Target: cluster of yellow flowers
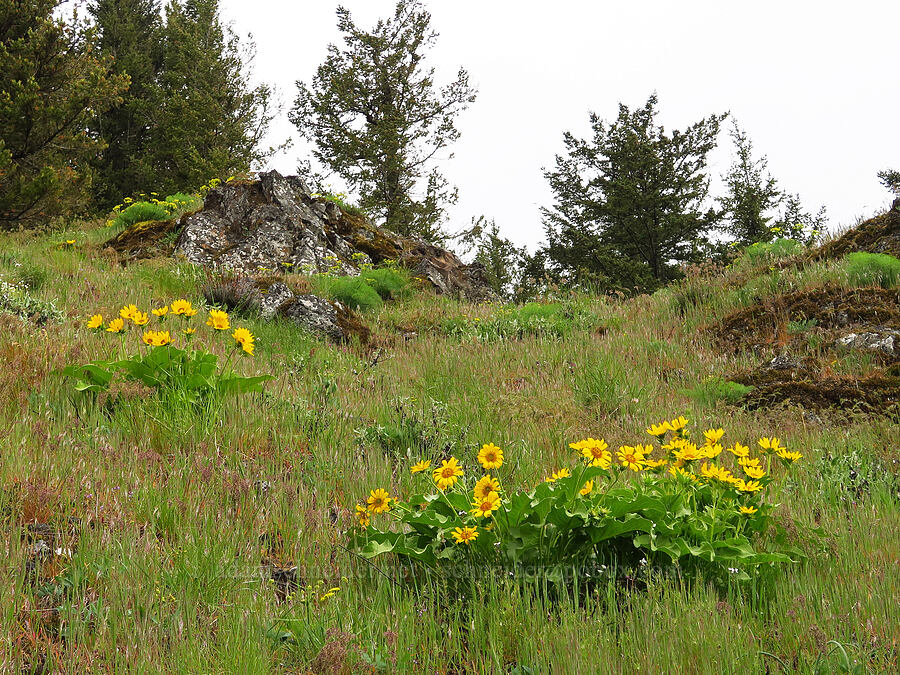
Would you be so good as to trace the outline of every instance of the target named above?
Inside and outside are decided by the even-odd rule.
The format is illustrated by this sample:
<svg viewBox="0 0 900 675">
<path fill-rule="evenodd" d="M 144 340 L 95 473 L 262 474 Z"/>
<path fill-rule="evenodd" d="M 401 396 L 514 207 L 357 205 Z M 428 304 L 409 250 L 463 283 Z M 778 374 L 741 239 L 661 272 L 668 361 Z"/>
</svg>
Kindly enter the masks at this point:
<svg viewBox="0 0 900 675">
<path fill-rule="evenodd" d="M 139 310 L 135 304 L 128 304 L 119 309 L 119 315 L 105 324 L 102 314 L 94 314 L 87 320 L 87 327 L 94 330 L 103 330 L 112 333 L 122 333 L 127 327 L 126 321 L 140 327 L 147 325 L 150 320 L 148 314 Z M 199 312 L 188 300 L 178 299 L 167 305 L 152 309 L 151 313 L 163 322 L 168 315 L 178 316 L 187 321 Z M 241 327 L 234 330 L 232 337 L 235 342 L 235 347 L 250 355 L 254 354 L 255 338 L 249 330 Z M 142 341 L 149 346 L 163 346 L 171 344 L 173 339 L 169 330 L 148 330 L 143 333 Z M 212 309 L 205 324 L 217 331 L 224 331 L 230 328 L 229 315 L 224 311 Z M 196 328 L 186 324 L 182 329 L 182 333 L 189 339 L 195 334 Z"/>
<path fill-rule="evenodd" d="M 772 458 L 776 457 L 787 463 L 794 463 L 802 457 L 801 453 L 788 451 L 777 437 L 762 437 L 757 442 L 767 466 L 762 465 L 763 457 L 751 457 L 750 448 L 737 442 L 725 449 L 720 442 L 726 432 L 721 428 L 703 431 L 704 442 L 699 446 L 691 441 L 687 429 L 690 420 L 680 417 L 651 425 L 646 431 L 658 441 L 662 456 L 653 459 L 654 447 L 651 443 L 619 447 L 614 456 L 605 440 L 588 438 L 568 445 L 578 452 L 585 465 L 618 472 L 650 472 L 660 475 L 666 466 L 671 476 L 701 485 L 710 485 L 735 490 L 749 498 L 763 489 L 767 483 Z M 474 485 L 471 514 L 476 518 L 489 518 L 501 505 L 501 480 L 488 472 L 501 468 L 504 461 L 503 450 L 492 443 L 487 443 L 477 452 L 477 459 L 486 473 Z M 386 490 L 380 488 L 371 492 L 366 505 L 356 504 L 356 514 L 359 522 L 364 528 L 370 525 L 372 515 L 388 511 L 395 500 Z M 452 489 L 465 474 L 456 457 L 451 457 L 432 470 L 432 479 L 439 492 Z M 451 533 L 456 543 L 470 544 L 478 538 L 478 527 L 456 527 Z M 738 476 L 721 464 L 712 463 L 724 452 L 730 454 L 743 476 Z M 563 466 L 544 480 L 551 483 L 573 476 L 572 472 Z M 415 474 L 431 470 L 431 460 L 420 460 L 411 467 L 411 473 Z M 587 480 L 578 492 L 584 498 L 594 491 L 594 480 Z M 738 506 L 739 513 L 750 516 L 759 509 L 749 504 Z M 698 473 L 693 470 L 696 464 L 701 463 Z"/>
</svg>

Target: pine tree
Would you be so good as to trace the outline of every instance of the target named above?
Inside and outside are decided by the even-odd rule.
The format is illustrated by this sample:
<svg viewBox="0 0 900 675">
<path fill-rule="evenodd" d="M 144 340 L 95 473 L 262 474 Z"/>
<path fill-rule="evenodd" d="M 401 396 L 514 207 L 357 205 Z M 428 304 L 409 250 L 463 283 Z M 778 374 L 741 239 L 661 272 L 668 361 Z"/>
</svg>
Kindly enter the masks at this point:
<svg viewBox="0 0 900 675">
<path fill-rule="evenodd" d="M 327 58 L 319 67 L 310 86 L 297 82 L 299 93 L 289 117 L 302 136 L 316 143 L 315 156 L 323 165 L 343 178 L 360 197 L 359 205 L 391 229 L 404 234 L 418 234 L 430 240 L 440 239 L 440 228 L 447 205 L 455 202 L 456 193 L 433 164 L 439 153 L 460 137 L 454 123 L 459 113 L 475 100 L 476 91 L 468 86 L 468 73 L 461 68 L 453 82 L 438 89 L 432 68 L 424 67 L 424 57 L 438 36 L 430 27 L 431 18 L 420 0 L 398 0 L 393 18 L 381 20 L 368 32 L 356 26 L 346 8 L 337 9 L 338 27 L 344 35 L 345 48 L 329 45 Z"/>
<path fill-rule="evenodd" d="M 86 130 L 90 119 L 118 101 L 127 84 L 127 77 L 110 74 L 109 64 L 97 55 L 95 35 L 75 16 L 68 22 L 54 15 L 61 0 L 0 0 L 0 166 L 0 228 L 28 226 L 83 206 L 91 181 L 90 165 L 103 145 Z"/>
<path fill-rule="evenodd" d="M 721 217 L 714 209 L 703 210 L 710 183 L 706 171 L 708 153 L 715 147 L 720 124 L 726 115 L 712 115 L 683 130 L 669 133 L 655 123 L 657 98 L 653 94 L 642 108 L 633 111 L 620 103 L 618 118 L 610 125 L 591 113 L 592 139 L 584 140 L 565 132 L 566 155 L 556 157 L 556 169 L 544 172 L 554 194 L 554 207 L 542 209 L 547 240 L 545 258 L 552 272 L 576 281 L 590 281 L 608 287 L 647 290 L 678 276 L 677 263 L 695 260 L 706 234 Z"/>
<path fill-rule="evenodd" d="M 274 152 L 274 148 L 262 149 L 261 143 L 274 116 L 271 88 L 263 84 L 252 87 L 250 80 L 254 49 L 251 43 L 243 45 L 230 27 L 222 23 L 219 14 L 219 0 L 170 0 L 167 6 L 162 64 L 159 80 L 160 109 L 156 118 L 152 135 L 153 189 L 163 193 L 196 188 L 212 178 L 250 170 Z"/>
<path fill-rule="evenodd" d="M 728 193 L 720 199 L 726 218 L 726 228 L 739 244 L 745 245 L 772 240 L 774 236 L 770 223 L 774 217 L 773 212 L 781 203 L 784 195 L 778 188 L 777 182 L 767 171 L 767 160 L 765 156 L 754 160 L 752 143 L 746 133 L 735 122 L 731 131 L 731 137 L 734 143 L 736 159 L 723 179 Z"/>
<path fill-rule="evenodd" d="M 108 145 L 99 158 L 94 190 L 97 205 L 106 208 L 137 191 L 146 189 L 155 182 L 152 159 L 152 142 L 154 126 L 160 102 L 157 87 L 157 80 L 162 63 L 162 27 L 158 0 L 96 0 L 88 7 L 98 29 L 100 53 L 112 59 L 114 72 L 130 77 L 130 85 L 121 102 L 97 117 L 93 126 L 94 131 Z"/>
<path fill-rule="evenodd" d="M 895 195 L 900 196 L 900 171 L 887 169 L 878 173 L 878 176 L 882 184 Z"/>
<path fill-rule="evenodd" d="M 522 266 L 527 256 L 526 250 L 515 246 L 513 242 L 502 236 L 495 221 L 482 215 L 477 218 L 473 218 L 471 227 L 455 236 L 465 253 L 474 252 L 474 261 L 482 265 L 485 271 L 485 275 L 492 289 L 501 297 L 512 297 L 513 292 L 520 286 Z"/>
</svg>

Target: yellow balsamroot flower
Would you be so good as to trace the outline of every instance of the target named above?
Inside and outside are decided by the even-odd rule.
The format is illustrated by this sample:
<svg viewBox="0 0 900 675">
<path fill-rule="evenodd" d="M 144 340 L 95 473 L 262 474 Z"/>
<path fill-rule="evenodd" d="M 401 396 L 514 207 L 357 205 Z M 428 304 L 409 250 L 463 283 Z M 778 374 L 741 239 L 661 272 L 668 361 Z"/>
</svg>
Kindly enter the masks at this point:
<svg viewBox="0 0 900 675">
<path fill-rule="evenodd" d="M 720 428 L 718 429 L 709 429 L 704 432 L 704 436 L 706 439 L 708 445 L 712 446 L 717 444 L 724 434 L 724 429 Z"/>
<path fill-rule="evenodd" d="M 478 538 L 478 534 L 477 527 L 467 527 L 461 528 L 457 527 L 451 533 L 457 544 L 464 544 L 469 545 Z"/>
<path fill-rule="evenodd" d="M 579 491 L 579 495 L 586 496 L 592 492 L 594 483 L 592 479 L 585 482 L 583 488 Z"/>
<path fill-rule="evenodd" d="M 668 463 L 668 459 L 660 459 L 656 460 L 650 459 L 644 459 L 643 463 L 646 469 L 654 469 L 659 468 L 664 466 Z"/>
<path fill-rule="evenodd" d="M 376 514 L 389 510 L 390 506 L 389 503 L 391 499 L 388 492 L 380 488 L 375 490 L 370 491 L 370 495 L 367 500 L 368 510 L 373 513 Z"/>
<path fill-rule="evenodd" d="M 669 426 L 672 431 L 676 432 L 680 431 L 686 427 L 689 422 L 689 420 L 683 416 L 678 417 L 668 422 Z"/>
<path fill-rule="evenodd" d="M 500 500 L 499 496 L 496 492 L 492 492 L 483 499 L 479 499 L 472 503 L 473 508 L 470 512 L 477 518 L 486 517 L 490 517 L 494 510 L 498 509 L 500 505 Z"/>
<path fill-rule="evenodd" d="M 131 318 L 134 324 L 140 326 L 146 325 L 149 321 L 149 316 L 143 312 L 138 311 L 132 314 Z"/>
<path fill-rule="evenodd" d="M 117 333 L 121 332 L 124 328 L 124 320 L 121 318 L 115 318 L 109 322 L 106 328 L 107 332 Z"/>
<path fill-rule="evenodd" d="M 776 452 L 778 457 L 782 458 L 791 462 L 795 462 L 804 456 L 799 452 L 789 452 L 784 448 L 779 448 Z"/>
<path fill-rule="evenodd" d="M 751 506 L 740 506 L 739 509 L 740 513 L 746 515 L 751 515 L 755 514 L 759 509 Z"/>
<path fill-rule="evenodd" d="M 770 452 L 775 453 L 781 448 L 779 439 L 775 437 L 769 438 L 770 437 L 765 437 L 758 440 L 758 445 L 762 448 L 764 452 Z"/>
<path fill-rule="evenodd" d="M 590 438 L 569 445 L 574 449 L 580 451 L 586 463 L 592 466 L 607 469 L 611 466 L 612 455 L 608 450 L 608 444 L 602 439 L 594 439 Z"/>
<path fill-rule="evenodd" d="M 766 474 L 765 470 L 758 466 L 751 466 L 744 466 L 742 467 L 745 474 L 751 479 L 758 480 L 765 476 Z"/>
<path fill-rule="evenodd" d="M 683 467 L 676 464 L 670 467 L 669 472 L 671 474 L 677 478 L 681 478 L 688 479 L 695 482 L 699 482 L 699 479 L 693 472 L 685 470 Z"/>
<path fill-rule="evenodd" d="M 563 478 L 570 477 L 572 473 L 566 468 L 562 468 L 557 471 L 551 474 L 549 478 L 545 479 L 546 481 L 551 483 Z"/>
<path fill-rule="evenodd" d="M 645 430 L 649 434 L 656 437 L 660 437 L 664 435 L 669 431 L 673 430 L 668 421 L 664 421 L 658 424 L 653 424 Z"/>
<path fill-rule="evenodd" d="M 739 457 L 738 462 L 739 465 L 746 470 L 747 467 L 751 467 L 760 468 L 760 458 Z"/>
<path fill-rule="evenodd" d="M 443 491 L 451 487 L 456 483 L 457 479 L 463 475 L 463 469 L 458 465 L 458 461 L 454 456 L 447 460 L 443 460 L 441 467 L 433 469 L 433 478 L 438 488 Z"/>
<path fill-rule="evenodd" d="M 745 458 L 749 456 L 750 447 L 742 445 L 738 442 L 735 442 L 734 446 L 728 448 L 727 450 L 732 453 L 736 457 L 741 458 Z"/>
<path fill-rule="evenodd" d="M 119 312 L 119 316 L 124 319 L 132 319 L 135 314 L 139 313 L 138 308 L 134 304 L 130 304 L 122 307 Z"/>
<path fill-rule="evenodd" d="M 227 313 L 223 311 L 214 309 L 210 311 L 210 315 L 205 324 L 216 330 L 222 331 L 230 328 L 229 318 Z"/>
<path fill-rule="evenodd" d="M 194 316 L 197 312 L 197 310 L 193 308 L 190 302 L 184 299 L 179 299 L 172 302 L 170 306 L 172 314 L 188 317 Z"/>
<path fill-rule="evenodd" d="M 745 481 L 741 479 L 738 479 L 733 483 L 738 490 L 742 492 L 751 493 L 759 491 L 763 489 L 762 484 L 757 481 L 752 480 L 750 481 Z"/>
<path fill-rule="evenodd" d="M 483 445 L 478 454 L 478 461 L 485 470 L 497 469 L 501 467 L 503 462 L 503 450 L 492 443 L 488 443 Z"/>
<path fill-rule="evenodd" d="M 704 458 L 705 454 L 694 444 L 689 442 L 683 445 L 673 453 L 676 459 L 682 462 L 688 462 Z"/>
<path fill-rule="evenodd" d="M 628 446 L 621 446 L 617 453 L 618 458 L 622 466 L 631 470 L 638 472 L 643 469 L 644 451 L 643 447 L 639 445 L 634 447 Z"/>
<path fill-rule="evenodd" d="M 431 460 L 422 460 L 414 464 L 411 468 L 411 473 L 413 474 L 425 471 L 429 469 L 431 465 Z"/>
<path fill-rule="evenodd" d="M 474 495 L 476 500 L 481 500 L 489 497 L 491 493 L 499 494 L 500 488 L 499 479 L 493 478 L 488 474 L 480 479 L 476 484 L 474 490 Z"/>
<path fill-rule="evenodd" d="M 91 329 L 96 329 L 102 327 L 103 323 L 102 315 L 96 314 L 91 316 L 87 323 L 87 327 Z"/>
<path fill-rule="evenodd" d="M 713 445 L 708 444 L 699 449 L 703 456 L 707 458 L 712 459 L 716 458 L 721 453 L 723 449 L 720 444 L 717 443 Z"/>
<path fill-rule="evenodd" d="M 737 479 L 732 474 L 728 469 L 704 462 L 701 468 L 701 474 L 707 479 L 721 482 L 727 484 L 734 484 Z"/>
<path fill-rule="evenodd" d="M 148 331 L 143 334 L 143 341 L 147 344 L 153 346 L 164 346 L 171 343 L 171 337 L 169 331 Z"/>
<path fill-rule="evenodd" d="M 163 306 L 163 307 L 152 309 L 152 314 L 158 317 L 162 317 L 168 313 L 168 306 Z"/>
<path fill-rule="evenodd" d="M 237 345 L 241 347 L 243 351 L 253 356 L 255 337 L 245 328 L 237 328 L 232 335 Z"/>
<path fill-rule="evenodd" d="M 183 328 L 183 333 L 188 336 L 192 336 L 196 332 L 194 328 L 185 328 L 184 330 Z"/>
<path fill-rule="evenodd" d="M 369 526 L 370 522 L 370 517 L 368 509 L 364 506 L 357 504 L 355 508 L 356 513 L 355 514 L 358 521 L 361 526 L 365 527 Z"/>
</svg>

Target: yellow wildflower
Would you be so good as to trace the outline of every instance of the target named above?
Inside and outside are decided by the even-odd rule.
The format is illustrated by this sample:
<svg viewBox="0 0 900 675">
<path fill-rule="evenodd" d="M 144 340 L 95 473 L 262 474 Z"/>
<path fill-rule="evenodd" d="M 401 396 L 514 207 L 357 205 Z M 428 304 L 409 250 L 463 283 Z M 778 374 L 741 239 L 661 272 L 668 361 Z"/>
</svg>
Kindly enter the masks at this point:
<svg viewBox="0 0 900 675">
<path fill-rule="evenodd" d="M 122 307 L 119 312 L 119 316 L 123 319 L 132 319 L 133 316 L 139 312 L 138 308 L 134 304 L 130 304 Z"/>
<path fill-rule="evenodd" d="M 580 451 L 586 462 L 592 466 L 607 469 L 610 467 L 612 456 L 608 449 L 608 444 L 602 439 L 595 439 L 589 438 L 578 442 L 570 444 L 570 448 Z"/>
<path fill-rule="evenodd" d="M 103 321 L 102 315 L 96 314 L 91 316 L 87 323 L 87 327 L 91 329 L 96 329 L 102 327 Z"/>
<path fill-rule="evenodd" d="M 109 322 L 106 328 L 107 332 L 120 333 L 124 328 L 124 320 L 121 318 L 115 318 Z"/>
<path fill-rule="evenodd" d="M 457 544 L 465 543 L 467 545 L 471 544 L 478 536 L 477 527 L 467 527 L 461 528 L 457 527 L 451 532 Z"/>
<path fill-rule="evenodd" d="M 699 449 L 703 456 L 710 459 L 716 458 L 723 450 L 722 446 L 717 443 L 713 445 L 708 444 Z"/>
<path fill-rule="evenodd" d="M 485 499 L 492 493 L 498 494 L 500 489 L 499 480 L 495 478 L 493 478 L 488 474 L 480 479 L 476 484 L 474 490 L 474 495 L 476 500 Z"/>
<path fill-rule="evenodd" d="M 699 450 L 695 444 L 688 442 L 683 445 L 673 453 L 676 459 L 683 462 L 687 462 L 697 460 L 703 458 L 704 454 Z"/>
<path fill-rule="evenodd" d="M 762 484 L 757 481 L 745 481 L 741 479 L 737 479 L 734 483 L 735 486 L 739 491 L 744 492 L 751 493 L 762 490 L 763 488 Z"/>
<path fill-rule="evenodd" d="M 368 510 L 375 514 L 387 511 L 390 507 L 389 503 L 391 499 L 388 492 L 380 488 L 375 490 L 370 491 L 370 495 L 367 500 Z"/>
<path fill-rule="evenodd" d="M 237 328 L 232 335 L 237 345 L 241 347 L 243 351 L 251 355 L 253 354 L 255 337 L 245 328 Z"/>
<path fill-rule="evenodd" d="M 183 333 L 188 336 L 192 335 L 196 332 L 194 328 L 188 327 L 190 328 L 187 328 L 183 329 Z"/>
<path fill-rule="evenodd" d="M 188 317 L 194 316 L 197 312 L 197 310 L 193 308 L 190 302 L 184 299 L 179 299 L 172 302 L 170 306 L 172 314 Z"/>
<path fill-rule="evenodd" d="M 740 506 L 739 509 L 740 513 L 746 515 L 751 515 L 755 514 L 758 510 L 757 508 L 750 506 Z"/>
<path fill-rule="evenodd" d="M 454 456 L 447 460 L 442 460 L 442 466 L 433 470 L 433 479 L 437 485 L 438 489 L 443 491 L 453 486 L 459 477 L 463 475 L 463 469 L 458 465 L 458 461 Z"/>
<path fill-rule="evenodd" d="M 551 483 L 563 478 L 570 477 L 572 473 L 566 468 L 562 468 L 557 471 L 551 474 L 551 476 L 544 480 Z"/>
<path fill-rule="evenodd" d="M 643 461 L 645 452 L 642 446 L 639 445 L 634 447 L 628 446 L 621 446 L 617 453 L 618 458 L 622 466 L 635 471 L 641 471 L 643 467 Z"/>
<path fill-rule="evenodd" d="M 162 307 L 156 308 L 152 310 L 152 312 L 155 316 L 160 317 L 161 317 L 167 314 L 168 310 L 168 306 L 164 306 Z"/>
<path fill-rule="evenodd" d="M 214 329 L 219 331 L 226 330 L 230 327 L 229 318 L 227 313 L 223 311 L 214 309 L 210 311 L 210 315 L 206 323 L 206 324 Z"/>
<path fill-rule="evenodd" d="M 672 429 L 672 428 L 668 421 L 664 421 L 658 424 L 653 424 L 645 431 L 649 434 L 656 437 L 660 437 Z"/>
<path fill-rule="evenodd" d="M 476 518 L 485 517 L 490 517 L 494 510 L 498 509 L 500 505 L 500 499 L 498 493 L 494 492 L 490 492 L 487 496 L 472 503 L 473 508 L 471 512 Z"/>
<path fill-rule="evenodd" d="M 765 476 L 766 474 L 765 470 L 758 466 L 747 465 L 742 467 L 745 474 L 751 479 L 758 480 Z"/>
<path fill-rule="evenodd" d="M 749 456 L 749 447 L 745 446 L 738 442 L 735 442 L 734 446 L 728 448 L 728 451 L 738 458 L 743 458 Z"/>
<path fill-rule="evenodd" d="M 643 461 L 645 468 L 650 469 L 654 469 L 659 468 L 664 466 L 668 463 L 668 459 L 660 459 L 656 460 L 652 459 L 646 459 Z"/>
<path fill-rule="evenodd" d="M 704 432 L 704 436 L 708 445 L 712 446 L 717 444 L 724 434 L 724 428 L 719 428 L 717 429 L 709 429 Z"/>
<path fill-rule="evenodd" d="M 369 512 L 367 508 L 359 504 L 355 505 L 356 512 L 356 516 L 358 521 L 361 526 L 365 527 L 369 526 L 370 522 L 370 516 Z"/>
<path fill-rule="evenodd" d="M 781 447 L 776 452 L 778 457 L 787 460 L 791 462 L 795 462 L 804 456 L 799 452 L 788 452 L 785 448 Z"/>
<path fill-rule="evenodd" d="M 685 428 L 690 421 L 683 416 L 679 416 L 679 417 L 668 422 L 671 430 L 677 432 Z"/>
<path fill-rule="evenodd" d="M 431 460 L 422 460 L 414 464 L 411 468 L 411 472 L 413 474 L 425 471 L 429 469 L 431 465 Z"/>
<path fill-rule="evenodd" d="M 579 495 L 586 496 L 592 492 L 594 483 L 592 479 L 585 482 L 585 483 L 583 488 L 579 491 Z"/>
<path fill-rule="evenodd" d="M 143 312 L 137 311 L 132 314 L 131 318 L 134 324 L 140 326 L 146 325 L 149 321 L 149 316 Z"/>
<path fill-rule="evenodd" d="M 770 452 L 775 453 L 783 446 L 780 446 L 780 440 L 776 437 L 768 438 L 770 437 L 766 437 L 758 439 L 758 445 L 762 448 L 764 452 Z"/>
<path fill-rule="evenodd" d="M 492 443 L 488 443 L 483 445 L 478 454 L 478 461 L 485 470 L 496 469 L 501 468 L 503 461 L 503 450 Z"/>
</svg>

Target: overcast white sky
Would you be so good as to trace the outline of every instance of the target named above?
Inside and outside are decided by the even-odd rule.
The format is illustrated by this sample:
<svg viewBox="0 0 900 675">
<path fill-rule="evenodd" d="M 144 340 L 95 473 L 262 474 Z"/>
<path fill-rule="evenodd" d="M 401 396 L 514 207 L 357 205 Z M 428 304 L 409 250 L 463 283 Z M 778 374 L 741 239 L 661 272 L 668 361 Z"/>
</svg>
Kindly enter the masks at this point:
<svg viewBox="0 0 900 675">
<path fill-rule="evenodd" d="M 809 211 L 826 205 L 832 228 L 852 223 L 860 215 L 869 215 L 888 204 L 891 195 L 877 182 L 876 171 L 900 165 L 900 50 L 896 32 L 900 23 L 900 3 L 893 0 L 848 2 L 795 0 L 743 2 L 684 0 L 514 2 L 509 0 L 427 0 L 439 38 L 428 59 L 444 83 L 463 65 L 480 93 L 476 102 L 457 120 L 462 135 L 442 169 L 461 194 L 447 229 L 458 231 L 479 213 L 495 219 L 505 235 L 533 250 L 543 237 L 539 207 L 553 202 L 541 169 L 552 166 L 565 130 L 586 136 L 590 109 L 605 119 L 615 118 L 619 101 L 639 107 L 653 90 L 659 94 L 659 122 L 668 128 L 682 128 L 710 113 L 730 111 L 749 134 L 757 153 L 768 155 L 769 169 L 787 191 L 799 192 Z M 295 80 L 310 81 L 330 42 L 340 42 L 334 11 L 339 3 L 350 9 L 358 25 L 368 27 L 393 12 L 393 0 L 223 0 L 223 15 L 241 36 L 251 32 L 257 45 L 256 76 L 278 86 L 286 109 L 273 128 L 273 141 L 297 134 L 285 115 L 296 94 Z M 272 160 L 273 168 L 294 174 L 298 158 L 310 154 L 296 139 L 293 148 Z M 731 162 L 730 141 L 724 130 L 710 166 L 714 177 L 724 173 Z"/>
</svg>

